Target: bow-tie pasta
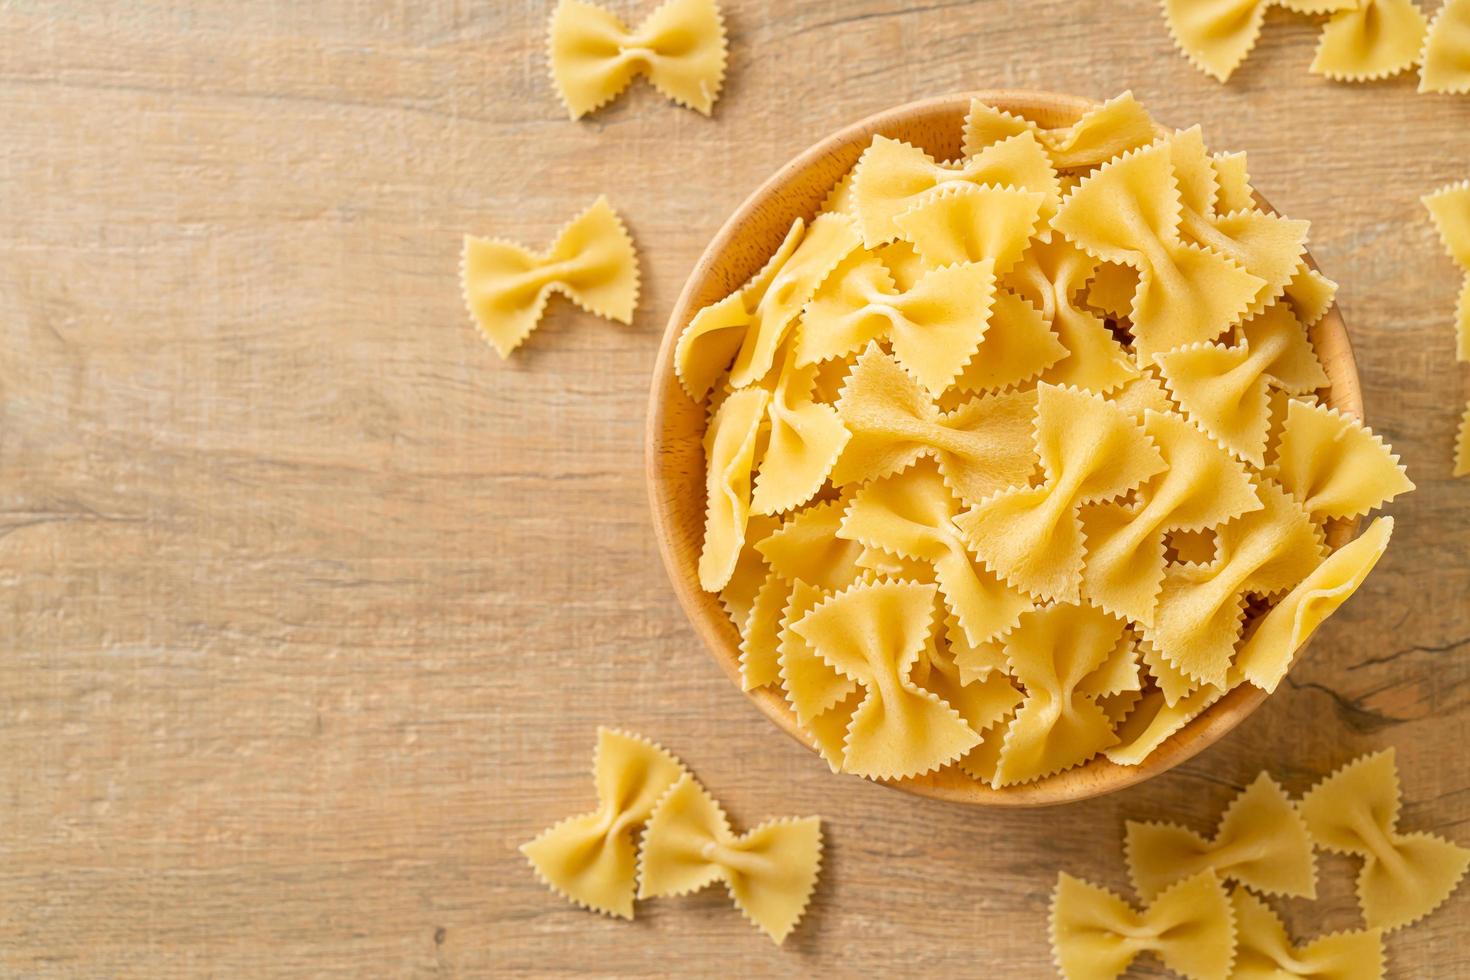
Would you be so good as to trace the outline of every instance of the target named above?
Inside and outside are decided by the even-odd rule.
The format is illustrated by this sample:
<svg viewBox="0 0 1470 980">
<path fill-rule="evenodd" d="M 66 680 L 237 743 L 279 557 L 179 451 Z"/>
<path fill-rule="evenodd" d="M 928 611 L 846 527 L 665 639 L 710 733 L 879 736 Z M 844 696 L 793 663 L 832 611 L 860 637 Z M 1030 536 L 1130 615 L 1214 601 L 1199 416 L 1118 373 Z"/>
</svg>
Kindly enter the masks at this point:
<svg viewBox="0 0 1470 980">
<path fill-rule="evenodd" d="M 461 261 L 461 288 L 466 305 L 485 338 L 504 359 L 534 330 L 552 293 L 559 292 L 586 311 L 630 325 L 639 293 L 639 274 L 633 241 L 605 197 L 601 197 L 563 228 L 547 251 L 539 254 L 514 243 L 465 235 Z"/>
<path fill-rule="evenodd" d="M 1127 92 L 1061 126 L 975 101 L 946 153 L 880 133 L 848 159 L 834 186 L 816 189 L 771 253 L 749 256 L 737 288 L 692 315 L 674 345 L 674 375 L 705 416 L 705 536 L 697 570 L 730 615 L 744 688 L 778 688 L 797 727 L 833 769 L 882 780 L 972 778 L 999 793 L 1087 765 L 1138 765 L 1242 683 L 1274 689 L 1309 635 L 1360 586 L 1387 544 L 1390 519 L 1334 554 L 1325 547 L 1329 529 L 1363 516 L 1413 487 L 1389 448 L 1336 400 L 1310 331 L 1330 311 L 1336 287 L 1309 263 L 1305 223 L 1271 213 L 1254 194 L 1244 155 L 1211 153 L 1199 129 L 1164 131 Z M 1198 866 L 1233 873 L 1211 848 L 1231 849 L 1233 824 L 1203 844 Z"/>
<path fill-rule="evenodd" d="M 675 102 L 709 115 L 723 83 L 727 48 L 722 18 L 716 0 L 666 0 L 631 32 L 613 13 L 585 0 L 560 0 L 551 16 L 549 48 L 552 80 L 572 119 L 580 118 L 614 99 L 641 73 L 656 89 Z"/>
<path fill-rule="evenodd" d="M 1421 59 L 1419 92 L 1470 93 L 1470 0 L 1446 0 L 1429 27 Z"/>
</svg>

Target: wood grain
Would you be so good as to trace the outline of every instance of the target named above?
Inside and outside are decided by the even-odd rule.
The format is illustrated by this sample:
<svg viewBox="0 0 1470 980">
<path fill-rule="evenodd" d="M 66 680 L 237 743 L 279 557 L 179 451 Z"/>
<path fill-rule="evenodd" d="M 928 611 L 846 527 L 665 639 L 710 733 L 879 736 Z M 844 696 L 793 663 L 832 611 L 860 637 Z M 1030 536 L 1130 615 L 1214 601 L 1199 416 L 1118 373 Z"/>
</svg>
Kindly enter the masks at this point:
<svg viewBox="0 0 1470 980">
<path fill-rule="evenodd" d="M 584 123 L 568 123 L 546 81 L 541 0 L 10 2 L 0 7 L 0 583 L 0 833 L 0 974 L 28 977 L 663 975 L 667 974 L 1047 976 L 1046 897 L 1058 867 L 1122 888 L 1121 820 L 1166 815 L 1201 828 L 1264 765 L 1295 791 L 1362 750 L 1397 745 L 1407 801 L 1403 825 L 1470 840 L 1470 529 L 1470 484 L 1447 479 L 1456 409 L 1466 399 L 1449 329 L 1459 277 L 1437 247 L 1418 196 L 1470 172 L 1470 98 L 1416 96 L 1412 78 L 1354 88 L 1309 77 L 1314 25 L 1273 12 L 1256 54 L 1225 88 L 1175 56 L 1152 0 L 900 3 L 895 0 L 724 0 L 732 39 L 731 78 L 711 120 L 670 105 L 642 83 Z M 1236 732 L 1174 772 L 1118 794 L 1037 815 L 976 811 L 833 775 L 747 703 L 705 652 L 677 606 L 650 533 L 641 450 L 648 382 L 661 329 L 696 256 L 746 193 L 819 136 L 891 104 L 963 89 L 1003 87 L 1108 96 L 1129 86 L 1166 123 L 1202 122 L 1212 145 L 1249 150 L 1256 184 L 1285 213 L 1314 220 L 1313 255 L 1341 283 L 1371 421 L 1401 451 L 1420 490 L 1394 505 L 1396 540 L 1366 587 L 1317 637 L 1310 660 Z M 778 951 L 718 894 L 645 904 L 631 925 L 582 913 L 545 893 L 513 848 L 547 824 L 591 805 L 590 755 L 597 723 L 620 724 L 655 738 L 687 760 L 742 826 L 779 814 L 826 816 L 827 868 L 807 920 Z M 631 329 L 586 316 L 560 301 L 512 361 L 502 365 L 467 323 L 453 275 L 463 231 L 541 244 L 599 192 L 625 215 L 643 253 L 644 303 Z M 1470 890 L 1388 943 L 1395 977 L 1470 976 Z M 1323 859 L 1323 899 L 1285 908 L 1300 935 L 1354 925 L 1348 860 Z M 608 1 L 631 20 L 651 4 Z"/>
</svg>

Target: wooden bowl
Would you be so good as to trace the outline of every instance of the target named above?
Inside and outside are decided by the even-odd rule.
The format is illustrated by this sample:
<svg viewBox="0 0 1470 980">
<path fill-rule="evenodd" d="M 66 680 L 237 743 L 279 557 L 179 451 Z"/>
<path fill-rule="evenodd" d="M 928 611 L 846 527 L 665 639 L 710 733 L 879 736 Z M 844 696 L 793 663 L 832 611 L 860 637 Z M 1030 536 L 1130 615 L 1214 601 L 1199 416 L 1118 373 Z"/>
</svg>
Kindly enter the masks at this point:
<svg viewBox="0 0 1470 980">
<path fill-rule="evenodd" d="M 1068 125 L 1096 103 L 1078 97 L 1042 92 L 1003 90 L 950 95 L 906 104 L 869 117 L 823 139 L 782 168 L 750 196 L 721 227 L 693 269 L 668 321 L 654 371 L 646 433 L 646 466 L 655 529 L 663 561 L 684 610 L 714 657 L 739 686 L 739 635 L 715 595 L 702 591 L 695 571 L 703 540 L 704 512 L 703 408 L 690 401 L 673 376 L 673 355 L 677 337 L 699 309 L 728 295 L 751 277 L 776 249 L 796 216 L 812 220 L 832 186 L 853 166 L 876 133 L 907 141 L 943 161 L 961 155 L 961 124 L 973 97 L 1051 127 Z M 994 790 L 958 772 L 943 771 L 890 784 L 917 795 L 977 805 L 1041 806 L 1081 800 L 1128 787 L 1172 768 L 1215 742 L 1249 715 L 1267 697 L 1263 690 L 1244 684 L 1232 690 L 1136 766 L 1120 766 L 1101 758 L 1035 783 Z M 1331 381 L 1326 404 L 1362 419 L 1362 403 L 1356 364 L 1344 325 L 1335 307 L 1311 331 L 1312 342 Z M 780 728 L 812 748 L 783 696 L 774 686 L 747 692 L 751 700 Z M 1354 526 L 1329 527 L 1328 542 L 1335 550 L 1353 537 Z"/>
</svg>

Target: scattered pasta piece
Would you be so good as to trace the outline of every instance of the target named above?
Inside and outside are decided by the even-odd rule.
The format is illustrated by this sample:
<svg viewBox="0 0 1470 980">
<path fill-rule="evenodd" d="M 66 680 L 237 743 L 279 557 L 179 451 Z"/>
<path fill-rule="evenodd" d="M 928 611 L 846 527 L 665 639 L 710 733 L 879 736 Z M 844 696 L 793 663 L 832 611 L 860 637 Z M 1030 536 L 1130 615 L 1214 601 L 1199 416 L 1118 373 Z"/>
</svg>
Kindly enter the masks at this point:
<svg viewBox="0 0 1470 980">
<path fill-rule="evenodd" d="M 1316 875 L 1312 844 L 1303 821 L 1281 787 L 1264 772 L 1226 807 L 1213 839 L 1208 839 L 1176 824 L 1126 821 L 1125 855 L 1131 880 L 1140 897 L 1152 898 L 1173 882 L 1210 868 L 1216 874 L 1265 893 L 1316 898 Z"/>
<path fill-rule="evenodd" d="M 647 822 L 639 855 L 639 899 L 689 894 L 721 879 L 740 912 L 779 945 L 799 923 L 816 885 L 821 859 L 822 835 L 819 817 L 768 821 L 742 835 L 735 835 L 722 808 L 696 780 L 687 772 L 658 802 Z"/>
<path fill-rule="evenodd" d="M 1353 7 L 1334 13 L 1324 27 L 1310 72 L 1341 81 L 1358 82 L 1386 78 L 1409 68 L 1417 61 L 1423 48 L 1428 25 L 1424 15 L 1412 0 L 1358 0 Z"/>
<path fill-rule="evenodd" d="M 1393 748 L 1357 759 L 1316 784 L 1302 799 L 1299 809 L 1316 844 L 1330 851 L 1361 856 L 1364 862 L 1357 879 L 1357 896 L 1368 927 L 1391 930 L 1406 926 L 1429 914 L 1449 897 L 1470 864 L 1470 850 L 1428 833 L 1400 834 L 1397 827 L 1401 798 Z"/>
<path fill-rule="evenodd" d="M 686 773 L 681 763 L 659 747 L 638 736 L 599 727 L 593 770 L 599 806 L 594 812 L 565 819 L 520 848 L 543 881 L 556 892 L 589 909 L 628 919 L 632 919 L 637 866 L 632 834 L 648 820 L 660 798 Z"/>
<path fill-rule="evenodd" d="M 604 197 L 600 198 L 563 228 L 545 253 L 536 253 L 510 242 L 465 235 L 461 259 L 461 289 L 467 308 L 485 338 L 504 359 L 534 330 L 552 293 L 560 293 L 588 312 L 630 325 L 637 303 L 640 277 L 633 242 L 620 219 Z"/>
<path fill-rule="evenodd" d="M 1359 537 L 1332 554 L 1267 613 L 1236 654 L 1236 665 L 1246 680 L 1268 692 L 1274 690 L 1289 668 L 1294 656 L 1321 623 L 1341 606 L 1361 585 L 1386 550 L 1394 525 L 1392 517 L 1380 517 Z"/>
<path fill-rule="evenodd" d="M 1231 894 L 1237 933 L 1236 957 L 1232 980 L 1280 980 L 1293 977 L 1312 978 L 1319 980 L 1380 980 L 1384 977 L 1385 957 L 1381 930 L 1375 929 L 1336 933 L 1321 937 L 1300 947 L 1293 946 L 1281 921 L 1266 903 L 1243 888 L 1236 887 Z"/>
<path fill-rule="evenodd" d="M 1236 926 L 1232 905 L 1219 878 L 1207 870 L 1168 887 L 1140 914 L 1114 893 L 1061 872 L 1051 905 L 1050 931 L 1055 962 L 1064 980 L 1113 980 L 1142 952 L 1153 952 L 1166 967 L 1191 980 L 1226 980 L 1230 975 L 1236 947 Z"/>
<path fill-rule="evenodd" d="M 1445 0 L 1429 28 L 1421 55 L 1419 92 L 1470 93 L 1470 0 Z"/>
<path fill-rule="evenodd" d="M 677 103 L 708 116 L 723 84 L 727 52 L 724 24 L 716 0 L 665 0 L 632 32 L 610 12 L 585 0 L 560 0 L 551 15 L 549 31 L 549 59 L 552 79 L 560 98 L 574 120 L 594 111 L 617 97 L 641 73 L 660 93 Z"/>
<path fill-rule="evenodd" d="M 1325 407 L 1290 401 L 1274 462 L 1267 474 L 1297 499 L 1316 521 L 1362 516 L 1415 487 L 1401 464 L 1384 441 L 1356 419 Z"/>
<path fill-rule="evenodd" d="M 798 216 L 766 265 L 733 293 L 695 313 L 674 347 L 675 375 L 705 415 L 707 527 L 698 569 L 739 632 L 739 682 L 747 690 L 778 685 L 800 731 L 832 769 L 880 779 L 966 774 L 997 790 L 1047 779 L 1081 765 L 1139 765 L 1243 682 L 1274 688 L 1310 633 L 1359 586 L 1388 541 L 1377 525 L 1356 545 L 1328 558 L 1327 531 L 1411 488 L 1387 446 L 1332 407 L 1334 390 L 1307 332 L 1332 307 L 1336 286 L 1314 269 L 1305 250 L 1308 225 L 1267 212 L 1255 196 L 1244 154 L 1210 153 L 1199 128 L 1165 133 L 1127 92 L 1059 127 L 974 101 L 965 117 L 962 158 L 941 162 L 921 148 L 879 134 L 828 192 L 816 217 Z M 1345 10 L 1336 0 L 1279 0 L 1297 12 Z M 1217 14 L 1240 1 L 1206 0 Z"/>
<path fill-rule="evenodd" d="M 1470 179 L 1443 188 L 1422 199 L 1431 216 L 1448 253 L 1466 274 L 1458 303 L 1456 325 L 1456 356 L 1461 361 L 1470 362 Z"/>
</svg>

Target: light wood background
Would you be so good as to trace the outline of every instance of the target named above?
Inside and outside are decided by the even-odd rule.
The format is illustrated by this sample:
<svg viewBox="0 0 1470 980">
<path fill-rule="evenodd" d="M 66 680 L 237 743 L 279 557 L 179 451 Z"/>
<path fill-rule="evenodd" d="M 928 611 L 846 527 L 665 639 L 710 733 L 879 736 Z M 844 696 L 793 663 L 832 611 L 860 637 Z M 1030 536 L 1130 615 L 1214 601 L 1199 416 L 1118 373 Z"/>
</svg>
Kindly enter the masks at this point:
<svg viewBox="0 0 1470 980">
<path fill-rule="evenodd" d="M 1470 483 L 1447 480 L 1453 423 L 1467 395 L 1449 331 L 1459 276 L 1439 250 L 1418 196 L 1470 171 L 1470 98 L 1416 96 L 1411 78 L 1356 88 L 1309 77 L 1313 24 L 1273 12 L 1255 57 L 1223 88 L 1175 55 L 1152 0 L 902 3 L 897 0 L 726 0 L 732 70 L 712 120 L 670 105 L 642 84 L 589 121 L 568 122 L 545 77 L 546 0 L 81 0 L 0 2 L 0 824 L 0 975 L 25 977 L 666 975 L 1047 975 L 1046 901 L 1059 867 L 1120 888 L 1123 818 L 1176 818 L 1200 829 L 1264 765 L 1294 792 L 1366 749 L 1397 746 L 1407 802 L 1402 825 L 1470 840 Z M 701 648 L 677 607 L 650 538 L 641 449 L 649 369 L 672 300 L 703 244 L 749 189 L 818 136 L 883 106 L 952 90 L 1003 86 L 1047 88 L 1105 98 L 1129 86 L 1168 124 L 1202 123 L 1215 147 L 1248 149 L 1257 186 L 1285 213 L 1314 220 L 1314 255 L 1334 278 L 1362 367 L 1370 421 L 1400 449 L 1420 490 L 1392 507 L 1400 526 L 1386 560 L 1276 695 L 1233 735 L 1174 773 L 1113 797 L 1048 812 L 995 813 L 930 802 L 829 772 L 750 707 Z M 514 848 L 549 823 L 591 807 L 590 756 L 598 723 L 629 727 L 678 752 L 745 827 L 774 814 L 826 817 L 827 867 L 808 917 L 782 950 L 755 932 L 719 892 L 643 905 L 634 924 L 583 913 L 541 889 Z M 503 365 L 467 324 L 455 276 L 463 231 L 542 243 L 600 191 L 623 212 L 641 248 L 645 299 L 631 329 L 583 315 L 558 300 L 528 345 Z M 1425 923 L 1389 938 L 1394 977 L 1470 976 L 1470 888 Z M 1322 859 L 1324 899 L 1285 907 L 1300 936 L 1356 924 L 1347 860 Z M 635 21 L 647 4 L 608 1 Z"/>
</svg>

